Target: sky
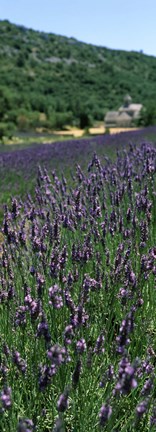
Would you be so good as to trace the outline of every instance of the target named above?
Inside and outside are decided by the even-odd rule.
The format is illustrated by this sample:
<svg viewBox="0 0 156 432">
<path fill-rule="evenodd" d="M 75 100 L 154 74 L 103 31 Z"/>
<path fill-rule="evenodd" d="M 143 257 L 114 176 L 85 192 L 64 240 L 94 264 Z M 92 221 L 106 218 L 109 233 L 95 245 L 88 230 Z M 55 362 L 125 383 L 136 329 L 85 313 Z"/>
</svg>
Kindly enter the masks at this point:
<svg viewBox="0 0 156 432">
<path fill-rule="evenodd" d="M 19 24 L 32 29 L 42 31 L 53 33 L 70 37 L 74 37 L 80 41 L 110 48 L 131 51 L 142 51 L 146 54 L 156 56 L 156 0 L 61 0 L 0 0 L 0 20 L 7 19 L 12 23 Z"/>
</svg>

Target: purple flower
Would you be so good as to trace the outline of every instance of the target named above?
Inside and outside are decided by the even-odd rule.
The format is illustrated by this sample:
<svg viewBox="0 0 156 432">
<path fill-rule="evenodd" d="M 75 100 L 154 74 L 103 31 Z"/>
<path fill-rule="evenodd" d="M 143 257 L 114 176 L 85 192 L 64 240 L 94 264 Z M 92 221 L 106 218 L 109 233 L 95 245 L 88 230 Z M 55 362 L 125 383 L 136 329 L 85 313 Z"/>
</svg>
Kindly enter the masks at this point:
<svg viewBox="0 0 156 432">
<path fill-rule="evenodd" d="M 9 357 L 10 355 L 10 350 L 7 344 L 5 342 L 3 345 L 3 351 L 6 357 Z"/>
<path fill-rule="evenodd" d="M 15 327 L 21 326 L 25 326 L 26 324 L 26 307 L 24 306 L 19 306 L 18 310 L 16 311 L 15 318 Z"/>
<path fill-rule="evenodd" d="M 65 412 L 68 408 L 68 404 L 69 404 L 68 400 L 69 394 L 68 389 L 66 389 L 63 394 L 61 394 L 58 400 L 57 405 L 57 410 L 60 412 Z"/>
<path fill-rule="evenodd" d="M 105 426 L 106 423 L 109 419 L 112 413 L 112 409 L 111 406 L 107 404 L 103 404 L 100 410 L 99 415 L 99 422 L 100 426 L 103 426 L 101 427 Z"/>
<path fill-rule="evenodd" d="M 32 432 L 34 428 L 34 424 L 32 420 L 28 419 L 20 419 L 17 427 L 17 432 Z"/>
<path fill-rule="evenodd" d="M 148 358 L 144 360 L 143 360 L 142 364 L 140 366 L 137 370 L 137 375 L 139 378 L 143 376 L 145 372 L 147 375 L 151 374 L 154 370 L 154 365 L 153 367 L 152 363 L 150 363 Z"/>
<path fill-rule="evenodd" d="M 87 355 L 86 365 L 88 369 L 89 368 L 90 369 L 92 365 L 93 351 L 91 347 L 89 347 Z"/>
<path fill-rule="evenodd" d="M 106 372 L 103 376 L 101 380 L 99 385 L 100 387 L 104 387 L 108 381 L 112 381 L 115 378 L 114 369 L 113 365 L 109 365 L 109 366 Z"/>
<path fill-rule="evenodd" d="M 80 339 L 79 341 L 77 341 L 76 345 L 76 349 L 77 353 L 82 354 L 83 354 L 83 353 L 86 349 L 86 343 L 84 338 Z"/>
<path fill-rule="evenodd" d="M 153 377 L 145 381 L 145 383 L 141 391 L 141 395 L 144 396 L 148 396 L 153 388 Z"/>
<path fill-rule="evenodd" d="M 70 345 L 72 342 L 72 340 L 74 336 L 73 326 L 71 324 L 67 326 L 66 325 L 64 332 L 64 341 L 65 345 Z"/>
<path fill-rule="evenodd" d="M 67 352 L 65 348 L 60 346 L 56 344 L 57 345 L 52 346 L 47 352 L 48 357 L 53 365 L 58 366 L 59 366 L 65 362 L 67 356 Z"/>
<path fill-rule="evenodd" d="M 122 305 L 125 305 L 128 299 L 131 298 L 131 294 L 128 290 L 123 287 L 121 287 L 117 296 L 118 296 L 119 300 L 120 298 L 121 300 Z"/>
<path fill-rule="evenodd" d="M 115 389 L 113 393 L 115 394 L 119 392 L 122 394 L 128 394 L 132 391 L 131 390 L 137 387 L 137 382 L 135 378 L 135 367 L 133 366 L 129 363 L 127 358 L 123 358 L 119 364 L 119 379 L 115 387 Z"/>
<path fill-rule="evenodd" d="M 102 334 L 98 336 L 95 346 L 94 351 L 94 353 L 99 354 L 104 353 L 105 349 L 103 348 L 103 344 L 105 339 L 103 334 Z"/>
<path fill-rule="evenodd" d="M 3 387 L 5 388 L 1 391 L 0 395 L 0 399 L 2 406 L 2 411 L 4 411 L 10 408 L 12 404 L 11 399 L 11 388 L 9 387 Z"/>
<path fill-rule="evenodd" d="M 0 362 L 0 375 L 2 378 L 4 382 L 5 382 L 7 374 L 9 370 L 7 366 L 6 365 L 5 361 L 4 360 Z"/>
<path fill-rule="evenodd" d="M 72 377 L 73 386 L 76 387 L 79 381 L 79 379 L 81 371 L 82 365 L 81 360 L 78 360 L 74 371 Z"/>
<path fill-rule="evenodd" d="M 81 304 L 76 308 L 75 309 L 74 313 L 71 314 L 71 316 L 70 320 L 73 327 L 74 328 L 76 328 L 82 325 L 86 325 L 86 323 L 89 317 L 85 310 L 82 306 Z"/>
<path fill-rule="evenodd" d="M 51 379 L 56 373 L 56 369 L 55 365 L 52 365 L 51 367 L 44 365 L 40 365 L 39 370 L 39 387 L 40 391 L 44 391 L 48 385 L 51 381 Z"/>
<path fill-rule="evenodd" d="M 36 272 L 35 268 L 33 267 L 35 266 L 31 266 L 30 269 L 30 274 L 34 276 Z"/>
<path fill-rule="evenodd" d="M 117 343 L 117 352 L 123 354 L 125 349 L 125 346 L 129 344 L 130 343 L 129 334 L 133 331 L 134 325 L 134 314 L 133 307 L 132 309 L 128 314 L 124 320 L 123 320 L 119 330 L 119 335 L 116 339 Z"/>
<path fill-rule="evenodd" d="M 63 422 L 61 418 L 59 416 L 56 420 L 54 427 L 52 431 L 53 432 L 64 432 L 65 429 L 64 428 Z"/>
<path fill-rule="evenodd" d="M 150 425 L 152 426 L 156 426 L 156 402 L 154 399 L 154 404 L 152 408 L 152 412 L 150 420 Z"/>
<path fill-rule="evenodd" d="M 130 271 L 129 276 L 129 281 L 132 285 L 134 289 L 136 286 L 136 277 L 134 272 L 132 271 Z"/>
<path fill-rule="evenodd" d="M 63 303 L 62 296 L 60 295 L 62 292 L 60 288 L 59 288 L 57 284 L 56 283 L 53 287 L 49 288 L 49 295 L 50 299 L 49 304 L 53 306 L 56 309 L 61 309 L 59 308 L 63 307 Z"/>
<path fill-rule="evenodd" d="M 17 201 L 14 197 L 12 200 L 12 218 L 14 218 L 12 219 L 17 218 L 18 214 L 19 216 L 18 205 Z"/>
<path fill-rule="evenodd" d="M 31 319 L 32 321 L 36 320 L 39 315 L 41 311 L 41 305 L 40 300 L 32 300 L 31 304 L 29 306 L 30 313 L 31 315 Z"/>
<path fill-rule="evenodd" d="M 43 315 L 42 320 L 38 325 L 37 328 L 37 332 L 36 336 L 39 337 L 44 336 L 44 338 L 47 344 L 48 343 L 51 341 L 51 336 L 49 330 L 48 323 L 47 323 L 45 318 Z"/>
<path fill-rule="evenodd" d="M 26 361 L 22 359 L 19 352 L 14 350 L 12 356 L 13 363 L 17 366 L 18 370 L 24 374 L 25 374 L 26 370 L 27 370 L 27 366 Z"/>
<path fill-rule="evenodd" d="M 137 416 L 139 419 L 143 417 L 141 416 L 145 415 L 143 414 L 147 412 L 148 408 L 149 400 L 147 400 L 149 399 L 145 400 L 139 403 L 136 408 L 136 412 Z"/>
<path fill-rule="evenodd" d="M 43 288 L 45 283 L 45 279 L 44 276 L 39 273 L 36 274 L 37 285 L 38 297 L 41 298 L 43 294 Z"/>
<path fill-rule="evenodd" d="M 65 294 L 65 302 L 67 306 L 70 310 L 73 314 L 74 313 L 76 309 L 75 305 L 72 299 L 70 292 L 67 290 L 66 289 L 64 296 Z"/>
</svg>

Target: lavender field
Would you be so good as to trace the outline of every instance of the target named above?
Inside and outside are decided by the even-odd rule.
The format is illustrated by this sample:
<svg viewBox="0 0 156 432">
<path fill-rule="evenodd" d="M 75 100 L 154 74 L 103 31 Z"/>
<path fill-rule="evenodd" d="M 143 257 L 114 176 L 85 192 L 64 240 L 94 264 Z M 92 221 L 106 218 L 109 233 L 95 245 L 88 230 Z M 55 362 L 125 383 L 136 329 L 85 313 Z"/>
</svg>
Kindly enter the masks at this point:
<svg viewBox="0 0 156 432">
<path fill-rule="evenodd" d="M 5 192 L 1 200 L 1 205 L 8 201 L 4 206 L 0 240 L 0 432 L 99 432 L 103 431 L 126 432 L 152 432 L 156 430 L 156 312 L 156 149 L 153 137 L 156 132 L 153 127 L 147 132 L 126 133 L 111 137 L 107 136 L 71 142 L 65 142 L 0 153 L 2 188 Z M 9 202 L 9 192 L 12 198 Z"/>
<path fill-rule="evenodd" d="M 76 163 L 80 164 L 81 168 L 87 173 L 87 166 L 95 151 L 100 158 L 102 164 L 106 162 L 105 157 L 115 160 L 117 150 L 125 150 L 129 144 L 136 145 L 143 142 L 152 142 L 156 143 L 156 127 L 151 127 L 140 130 L 112 135 L 107 135 L 67 141 L 58 142 L 50 144 L 39 144 L 35 141 L 33 145 L 26 145 L 26 149 L 23 145 L 0 145 L 0 224 L 3 219 L 3 204 L 5 203 L 10 204 L 10 195 L 15 196 L 24 197 L 29 192 L 34 195 L 38 165 L 40 164 L 50 170 L 56 169 L 57 175 L 61 175 L 63 172 L 72 187 L 72 178 Z"/>
</svg>

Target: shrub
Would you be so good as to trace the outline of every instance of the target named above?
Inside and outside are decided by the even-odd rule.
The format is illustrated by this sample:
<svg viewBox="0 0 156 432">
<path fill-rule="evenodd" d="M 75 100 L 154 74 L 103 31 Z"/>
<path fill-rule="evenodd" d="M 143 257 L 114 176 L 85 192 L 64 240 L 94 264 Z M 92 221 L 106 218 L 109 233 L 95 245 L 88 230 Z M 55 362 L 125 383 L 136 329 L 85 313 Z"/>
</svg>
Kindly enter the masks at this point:
<svg viewBox="0 0 156 432">
<path fill-rule="evenodd" d="M 14 132 L 16 128 L 14 124 L 15 123 L 8 122 L 10 123 L 6 123 L 2 122 L 0 124 L 0 140 L 2 141 L 4 137 L 8 137 L 10 139 L 12 138 L 13 132 Z"/>
</svg>

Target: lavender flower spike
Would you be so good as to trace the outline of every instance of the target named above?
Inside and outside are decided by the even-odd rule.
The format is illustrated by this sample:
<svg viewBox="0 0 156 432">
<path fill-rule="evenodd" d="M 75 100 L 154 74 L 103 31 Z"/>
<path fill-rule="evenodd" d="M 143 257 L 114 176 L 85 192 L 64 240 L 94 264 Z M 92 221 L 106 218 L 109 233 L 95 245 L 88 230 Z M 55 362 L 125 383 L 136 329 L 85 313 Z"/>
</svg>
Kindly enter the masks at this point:
<svg viewBox="0 0 156 432">
<path fill-rule="evenodd" d="M 34 429 L 34 425 L 32 420 L 28 419 L 20 419 L 18 424 L 17 431 L 18 432 L 32 432 Z"/>
<path fill-rule="evenodd" d="M 69 393 L 68 389 L 65 389 L 64 393 L 60 395 L 60 396 L 57 403 L 57 408 L 58 412 L 65 412 L 68 408 L 68 403 L 69 405 L 68 399 Z"/>
<path fill-rule="evenodd" d="M 0 396 L 0 400 L 2 404 L 2 412 L 10 408 L 12 403 L 11 400 L 11 389 L 10 387 L 6 387 L 1 391 Z"/>
<path fill-rule="evenodd" d="M 109 419 L 112 413 L 112 409 L 110 405 L 106 404 L 103 404 L 100 410 L 99 416 L 99 420 L 100 426 L 105 426 L 105 424 Z"/>
</svg>

